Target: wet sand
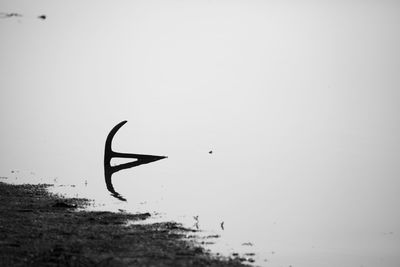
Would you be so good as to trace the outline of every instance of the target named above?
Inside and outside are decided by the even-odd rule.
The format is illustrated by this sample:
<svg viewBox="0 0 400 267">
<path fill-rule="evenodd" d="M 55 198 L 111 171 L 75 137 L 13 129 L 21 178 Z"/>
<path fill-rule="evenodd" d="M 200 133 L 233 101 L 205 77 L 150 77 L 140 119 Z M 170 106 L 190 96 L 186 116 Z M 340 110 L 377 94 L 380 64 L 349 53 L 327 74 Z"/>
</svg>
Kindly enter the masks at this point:
<svg viewBox="0 0 400 267">
<path fill-rule="evenodd" d="M 103 212 L 90 212 L 79 209 L 89 204 L 89 199 L 65 198 L 48 193 L 46 189 L 49 185 L 12 185 L 0 182 L 0 266 L 249 266 L 242 263 L 243 259 L 218 257 L 213 255 L 201 248 L 193 237 L 196 233 L 191 229 L 186 229 L 174 222 L 159 223 L 142 225 L 138 224 L 126 224 L 128 220 L 140 221 L 150 217 L 148 213 L 138 214 Z"/>
</svg>

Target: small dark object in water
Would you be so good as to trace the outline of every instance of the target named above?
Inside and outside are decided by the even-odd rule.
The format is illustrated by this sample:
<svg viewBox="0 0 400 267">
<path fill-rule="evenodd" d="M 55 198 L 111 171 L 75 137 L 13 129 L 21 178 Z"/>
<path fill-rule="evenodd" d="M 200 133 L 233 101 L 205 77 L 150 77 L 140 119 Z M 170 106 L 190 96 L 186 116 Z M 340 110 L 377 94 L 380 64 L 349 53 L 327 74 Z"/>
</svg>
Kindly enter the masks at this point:
<svg viewBox="0 0 400 267">
<path fill-rule="evenodd" d="M 199 230 L 199 216 L 197 215 L 198 216 L 193 216 L 193 217 L 195 221 L 194 227 L 198 230 Z"/>
<path fill-rule="evenodd" d="M 52 207 L 61 208 L 77 208 L 77 205 L 75 204 L 70 204 L 63 202 L 59 202 L 55 203 Z"/>
<path fill-rule="evenodd" d="M 250 242 L 245 242 L 247 243 L 243 243 L 242 246 L 252 246 L 254 245 Z"/>
<path fill-rule="evenodd" d="M 211 150 L 207 153 L 212 154 L 214 152 Z"/>
<path fill-rule="evenodd" d="M 246 256 L 253 256 L 251 257 L 255 256 L 255 253 L 245 253 Z"/>
<path fill-rule="evenodd" d="M 221 224 L 221 229 L 224 230 L 224 222 L 225 221 L 221 222 L 220 226 Z"/>
<path fill-rule="evenodd" d="M 37 17 L 40 19 L 45 20 L 47 18 L 46 15 L 41 15 Z"/>
<path fill-rule="evenodd" d="M 22 14 L 16 13 L 8 13 L 0 12 L 0 18 L 4 18 L 17 17 L 22 17 Z"/>
</svg>

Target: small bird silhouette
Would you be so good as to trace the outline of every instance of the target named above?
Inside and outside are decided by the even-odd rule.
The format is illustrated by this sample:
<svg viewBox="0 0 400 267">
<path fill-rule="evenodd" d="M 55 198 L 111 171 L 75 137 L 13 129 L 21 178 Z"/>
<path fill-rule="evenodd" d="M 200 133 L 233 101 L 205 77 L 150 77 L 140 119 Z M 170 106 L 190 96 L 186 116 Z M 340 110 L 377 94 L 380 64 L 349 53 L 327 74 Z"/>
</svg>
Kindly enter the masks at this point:
<svg viewBox="0 0 400 267">
<path fill-rule="evenodd" d="M 224 230 L 224 222 L 225 221 L 221 222 L 220 226 L 221 224 L 221 229 Z"/>
</svg>

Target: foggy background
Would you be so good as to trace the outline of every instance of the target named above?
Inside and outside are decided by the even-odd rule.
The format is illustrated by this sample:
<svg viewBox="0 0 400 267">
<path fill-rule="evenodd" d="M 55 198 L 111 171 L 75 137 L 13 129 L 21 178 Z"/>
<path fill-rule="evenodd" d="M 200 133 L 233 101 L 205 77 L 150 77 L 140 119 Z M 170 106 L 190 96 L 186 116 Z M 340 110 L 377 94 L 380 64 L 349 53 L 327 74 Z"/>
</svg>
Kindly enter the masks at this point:
<svg viewBox="0 0 400 267">
<path fill-rule="evenodd" d="M 400 181 L 400 107 L 400 3 L 393 1 L 103 1 L 13 1 L 0 0 L 0 12 L 19 12 L 23 18 L 0 18 L 0 176 L 10 176 L 13 170 L 25 171 L 27 177 L 57 178 L 65 183 L 94 184 L 97 195 L 110 198 L 105 188 L 102 165 L 105 139 L 112 127 L 124 119 L 129 121 L 114 137 L 114 149 L 121 152 L 166 155 L 168 159 L 115 174 L 112 180 L 117 190 L 134 202 L 157 198 L 167 211 L 190 215 L 203 214 L 216 228 L 221 220 L 234 228 L 233 235 L 255 243 L 259 253 L 269 253 L 274 247 L 287 252 L 278 263 L 306 266 L 397 266 L 400 262 Z M 312 244 L 319 244 L 321 249 L 313 257 Z M 36 18 L 43 14 L 48 17 L 45 21 Z"/>
</svg>

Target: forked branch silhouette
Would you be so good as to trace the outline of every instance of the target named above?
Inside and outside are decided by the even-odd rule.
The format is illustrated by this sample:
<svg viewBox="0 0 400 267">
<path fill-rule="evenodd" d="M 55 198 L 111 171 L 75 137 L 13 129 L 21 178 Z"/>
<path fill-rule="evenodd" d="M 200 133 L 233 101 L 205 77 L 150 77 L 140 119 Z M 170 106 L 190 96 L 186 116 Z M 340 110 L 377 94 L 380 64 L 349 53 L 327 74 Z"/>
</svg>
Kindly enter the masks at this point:
<svg viewBox="0 0 400 267">
<path fill-rule="evenodd" d="M 111 193 L 115 197 L 123 201 L 126 201 L 126 199 L 116 192 L 113 186 L 111 177 L 114 173 L 124 169 L 130 168 L 160 160 L 166 158 L 166 156 L 147 155 L 141 154 L 124 153 L 116 152 L 112 150 L 112 141 L 114 137 L 117 132 L 127 121 L 125 120 L 116 125 L 110 132 L 107 137 L 105 145 L 104 164 L 105 179 L 107 188 Z M 134 161 L 113 166 L 111 164 L 111 158 L 129 158 L 136 159 Z"/>
</svg>

